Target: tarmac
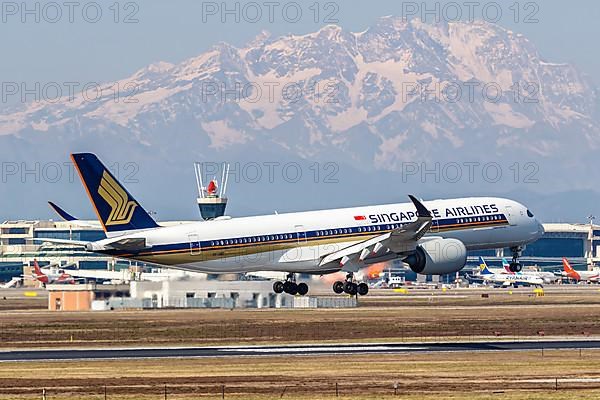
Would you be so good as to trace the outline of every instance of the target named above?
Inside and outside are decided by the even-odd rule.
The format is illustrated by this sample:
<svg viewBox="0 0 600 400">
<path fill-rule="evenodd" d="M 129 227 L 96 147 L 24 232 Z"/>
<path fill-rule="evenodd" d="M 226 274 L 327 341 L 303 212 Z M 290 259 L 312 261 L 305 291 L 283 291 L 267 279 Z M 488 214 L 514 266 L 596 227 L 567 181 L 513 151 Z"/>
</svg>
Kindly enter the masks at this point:
<svg viewBox="0 0 600 400">
<path fill-rule="evenodd" d="M 0 351 L 0 362 L 31 361 L 93 360 L 112 359 L 184 358 L 217 357 L 235 357 L 246 356 L 259 357 L 286 356 L 290 357 L 303 356 L 360 355 L 369 354 L 394 354 L 428 352 L 471 352 L 494 351 L 522 351 L 574 349 L 600 349 L 600 340 L 545 340 L 547 341 L 489 342 L 420 343 L 370 343 L 366 344 L 348 343 L 312 345 L 244 346 L 202 347 L 132 348 L 46 349 L 16 350 Z"/>
</svg>

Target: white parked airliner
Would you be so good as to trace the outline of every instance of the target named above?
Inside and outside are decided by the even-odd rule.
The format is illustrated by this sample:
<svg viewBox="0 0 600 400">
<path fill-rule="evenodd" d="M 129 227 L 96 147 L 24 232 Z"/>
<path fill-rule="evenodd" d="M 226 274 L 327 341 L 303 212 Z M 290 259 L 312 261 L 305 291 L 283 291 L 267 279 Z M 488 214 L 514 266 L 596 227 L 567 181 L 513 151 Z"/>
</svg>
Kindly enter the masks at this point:
<svg viewBox="0 0 600 400">
<path fill-rule="evenodd" d="M 238 218 L 221 217 L 215 220 L 163 227 L 159 226 L 93 153 L 78 153 L 71 156 L 96 212 L 99 220 L 107 235 L 107 239 L 91 242 L 64 241 L 55 239 L 42 239 L 48 242 L 81 244 L 89 251 L 124 258 L 159 264 L 169 267 L 197 272 L 220 273 L 267 271 L 280 271 L 289 273 L 285 282 L 274 282 L 274 292 L 305 295 L 309 289 L 306 283 L 296 283 L 295 273 L 326 274 L 341 271 L 348 273 L 345 282 L 335 282 L 333 288 L 336 293 L 367 294 L 367 284 L 355 282 L 354 275 L 358 270 L 372 264 L 399 258 L 417 273 L 438 275 L 456 272 L 465 267 L 467 250 L 481 249 L 512 248 L 513 254 L 512 269 L 519 270 L 518 256 L 525 245 L 538 239 L 543 233 L 543 227 L 526 207 L 512 200 L 488 197 L 428 201 L 423 203 L 411 195 L 408 203 L 303 212 Z"/>
</svg>

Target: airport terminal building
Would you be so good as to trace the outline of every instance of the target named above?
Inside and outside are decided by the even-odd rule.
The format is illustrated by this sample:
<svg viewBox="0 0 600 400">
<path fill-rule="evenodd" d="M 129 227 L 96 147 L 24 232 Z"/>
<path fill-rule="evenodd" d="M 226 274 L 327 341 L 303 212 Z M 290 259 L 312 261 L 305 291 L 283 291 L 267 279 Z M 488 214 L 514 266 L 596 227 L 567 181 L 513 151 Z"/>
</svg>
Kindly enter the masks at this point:
<svg viewBox="0 0 600 400">
<path fill-rule="evenodd" d="M 32 239 L 41 237 L 74 240 L 99 240 L 105 238 L 104 232 L 99 228 L 77 226 L 64 221 L 6 221 L 0 225 L 0 281 L 8 281 L 13 277 L 23 275 L 23 266 L 31 266 L 35 258 L 42 267 L 54 263 L 61 265 L 74 264 L 81 269 L 106 269 L 118 267 L 119 263 L 112 259 L 98 254 L 88 253 L 83 249 L 67 245 L 63 246 L 55 245 L 42 245 Z"/>
<path fill-rule="evenodd" d="M 52 264 L 64 265 L 72 264 L 81 269 L 106 270 L 117 270 L 131 267 L 131 262 L 123 260 L 117 260 L 103 255 L 86 252 L 83 248 L 69 245 L 41 244 L 32 239 L 41 237 L 60 239 L 91 241 L 105 238 L 104 232 L 98 227 L 77 225 L 64 221 L 6 221 L 0 225 L 0 282 L 5 282 L 16 276 L 23 275 L 23 266 L 31 266 L 35 257 L 41 266 Z M 536 266 L 543 269 L 556 269 L 560 267 L 562 257 L 567 257 L 577 269 L 585 269 L 586 265 L 593 265 L 600 255 L 600 226 L 587 224 L 550 223 L 544 224 L 545 234 L 540 240 L 527 246 L 521 259 L 525 267 Z M 512 257 L 509 249 L 470 252 L 466 270 L 478 266 L 478 259 L 481 255 L 492 265 L 500 265 L 502 257 Z M 415 278 L 410 272 L 406 274 L 409 280 Z"/>
<path fill-rule="evenodd" d="M 583 266 L 596 264 L 600 255 L 600 226 L 587 224 L 559 223 L 544 223 L 545 234 L 537 241 L 528 245 L 523 252 L 521 260 L 524 266 L 535 266 L 541 269 L 551 269 L 560 268 L 563 257 L 567 257 L 573 265 L 579 265 L 581 270 Z M 478 256 L 483 256 L 487 262 L 500 264 L 502 257 L 510 259 L 513 253 L 508 249 L 500 249 L 496 251 L 492 250 L 472 252 L 469 255 L 468 265 L 478 265 Z"/>
</svg>

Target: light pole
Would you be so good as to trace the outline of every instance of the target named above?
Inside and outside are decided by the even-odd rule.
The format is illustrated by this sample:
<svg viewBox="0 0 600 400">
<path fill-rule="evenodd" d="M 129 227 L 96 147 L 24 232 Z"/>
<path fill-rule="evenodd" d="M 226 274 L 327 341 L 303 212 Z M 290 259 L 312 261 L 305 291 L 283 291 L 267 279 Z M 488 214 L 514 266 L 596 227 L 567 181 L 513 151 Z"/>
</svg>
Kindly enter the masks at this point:
<svg viewBox="0 0 600 400">
<path fill-rule="evenodd" d="M 588 237 L 589 241 L 589 250 L 587 262 L 588 266 L 588 270 L 592 270 L 594 265 L 593 259 L 594 257 L 594 250 L 593 246 L 594 234 L 594 224 L 595 216 L 591 214 L 588 216 L 589 224 L 589 233 Z"/>
</svg>

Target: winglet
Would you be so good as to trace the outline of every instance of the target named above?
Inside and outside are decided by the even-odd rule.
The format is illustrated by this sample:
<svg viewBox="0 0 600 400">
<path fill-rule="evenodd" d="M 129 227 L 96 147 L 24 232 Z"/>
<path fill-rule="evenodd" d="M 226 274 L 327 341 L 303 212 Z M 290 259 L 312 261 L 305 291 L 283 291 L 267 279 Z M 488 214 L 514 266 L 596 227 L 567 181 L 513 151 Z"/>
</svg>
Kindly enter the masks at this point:
<svg viewBox="0 0 600 400">
<path fill-rule="evenodd" d="M 67 221 L 74 221 L 78 219 L 71 215 L 54 203 L 50 201 L 48 201 L 49 206 L 64 220 Z"/>
<path fill-rule="evenodd" d="M 431 218 L 432 216 L 430 212 L 422 203 L 422 202 L 412 195 L 408 195 L 408 196 L 414 205 L 417 210 L 418 216 L 421 217 Z"/>
</svg>

